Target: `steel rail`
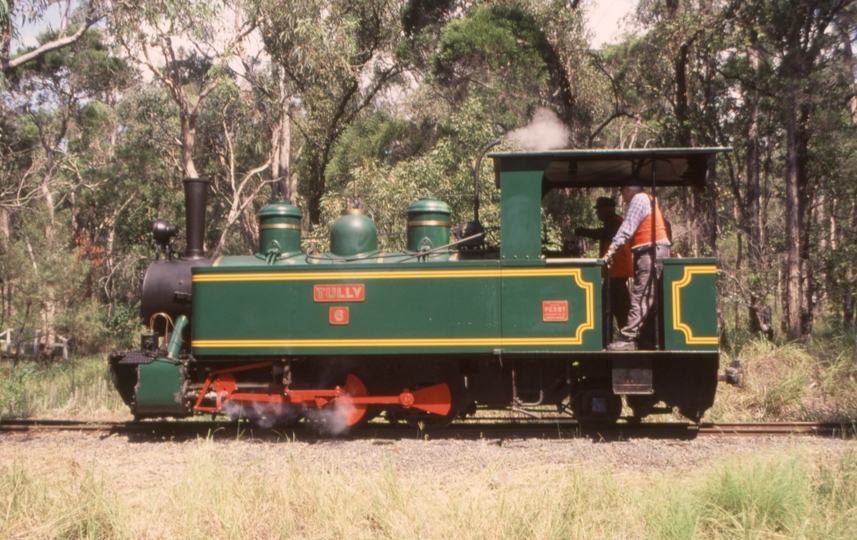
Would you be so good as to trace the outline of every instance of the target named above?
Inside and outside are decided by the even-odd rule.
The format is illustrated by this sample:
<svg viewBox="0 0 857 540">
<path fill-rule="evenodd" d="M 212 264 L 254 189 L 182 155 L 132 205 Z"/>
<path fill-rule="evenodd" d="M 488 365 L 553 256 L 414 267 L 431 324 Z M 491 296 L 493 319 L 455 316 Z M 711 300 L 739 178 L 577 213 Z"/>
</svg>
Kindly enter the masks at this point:
<svg viewBox="0 0 857 540">
<path fill-rule="evenodd" d="M 417 438 L 474 440 L 483 439 L 519 439 L 532 438 L 555 439 L 587 438 L 608 441 L 635 439 L 694 439 L 700 437 L 765 437 L 808 436 L 854 438 L 857 434 L 857 424 L 848 422 L 704 423 L 699 425 L 679 422 L 651 423 L 617 423 L 612 425 L 580 424 L 570 419 L 500 421 L 460 421 L 442 429 L 425 431 L 403 424 L 370 423 L 337 436 L 341 439 L 383 439 L 400 440 Z M 210 421 L 191 420 L 181 421 L 98 422 L 61 420 L 0 419 L 0 433 L 19 433 L 61 431 L 98 432 L 107 435 L 124 435 L 156 440 L 164 437 L 193 438 L 203 437 L 224 438 L 246 437 L 268 440 L 290 440 L 311 441 L 338 437 L 320 433 L 311 425 L 303 423 L 293 427 L 268 429 L 256 427 L 246 422 Z"/>
</svg>

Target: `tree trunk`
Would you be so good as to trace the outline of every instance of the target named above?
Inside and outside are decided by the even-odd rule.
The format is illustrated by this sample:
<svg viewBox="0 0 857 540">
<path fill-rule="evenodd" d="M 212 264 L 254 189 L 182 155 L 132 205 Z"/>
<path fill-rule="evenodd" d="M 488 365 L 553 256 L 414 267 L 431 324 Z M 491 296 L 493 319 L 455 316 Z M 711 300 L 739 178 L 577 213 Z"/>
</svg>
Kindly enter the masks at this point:
<svg viewBox="0 0 857 540">
<path fill-rule="evenodd" d="M 806 339 L 810 334 L 812 329 L 814 309 L 815 308 L 814 301 L 816 293 L 815 280 L 815 268 L 809 256 L 809 249 L 808 232 L 810 228 L 809 224 L 813 222 L 813 212 L 810 208 L 806 221 L 802 221 L 803 226 L 801 233 L 803 237 L 800 242 L 801 246 L 801 279 L 802 295 L 800 321 L 801 319 L 801 332 L 800 339 Z"/>
<path fill-rule="evenodd" d="M 803 223 L 800 214 L 799 174 L 798 165 L 798 113 L 797 90 L 793 89 L 786 97 L 786 166 L 785 170 L 786 196 L 786 243 L 787 249 L 785 306 L 783 315 L 788 339 L 794 340 L 800 339 L 802 335 L 801 312 L 802 299 L 801 274 L 801 244 Z"/>
<path fill-rule="evenodd" d="M 855 282 L 854 261 L 846 261 L 845 270 L 845 280 L 844 287 L 845 289 L 843 303 L 843 321 L 846 327 L 854 331 L 855 329 L 855 319 L 854 315 L 855 307 L 855 292 L 854 294 Z M 857 201 L 852 201 L 849 212 L 849 221 L 852 232 L 857 229 Z"/>
<path fill-rule="evenodd" d="M 290 176 L 290 118 L 286 99 L 286 103 L 279 112 L 280 116 L 273 128 L 272 139 L 272 178 L 273 182 L 271 186 L 272 200 L 288 201 L 295 205 L 297 201 L 297 193 L 296 186 L 292 184 Z"/>
<path fill-rule="evenodd" d="M 182 152 L 182 162 L 184 173 L 186 178 L 198 178 L 199 176 L 193 160 L 193 154 L 195 143 L 195 127 L 196 119 L 194 115 L 186 111 L 181 111 L 181 130 Z"/>
<path fill-rule="evenodd" d="M 748 233 L 747 251 L 749 267 L 753 275 L 750 285 L 750 318 L 749 322 L 751 331 L 761 332 L 769 339 L 773 339 L 773 329 L 770 307 L 767 303 L 766 279 L 762 279 L 767 270 L 764 259 L 764 246 L 761 201 L 760 179 L 761 173 L 761 147 L 759 138 L 760 130 L 760 97 L 758 89 L 760 82 L 760 55 L 755 38 L 752 46 L 747 50 L 748 60 L 754 74 L 754 87 L 747 92 L 746 97 L 750 120 L 747 136 L 747 182 L 744 219 Z"/>
<path fill-rule="evenodd" d="M 687 93 L 686 70 L 689 47 L 688 43 L 684 43 L 680 46 L 678 57 L 675 64 L 676 92 L 676 99 L 675 112 L 678 129 L 677 137 L 679 146 L 684 147 L 691 147 L 691 140 L 690 127 L 688 123 L 688 98 Z"/>
<path fill-rule="evenodd" d="M 814 307 L 815 313 L 822 314 L 826 313 L 828 308 L 828 285 L 827 256 L 830 252 L 829 242 L 831 217 L 828 211 L 828 200 L 822 193 L 817 198 L 817 203 L 813 221 L 818 232 L 818 243 L 817 252 L 819 255 L 817 261 L 817 267 L 818 283 L 820 287 L 817 291 L 817 302 Z"/>
<path fill-rule="evenodd" d="M 854 318 L 855 303 L 854 284 L 854 272 L 852 264 L 846 267 L 844 288 L 845 288 L 843 303 L 843 322 L 846 327 L 852 331 L 855 331 Z"/>
<path fill-rule="evenodd" d="M 840 39 L 842 47 L 842 54 L 845 68 L 844 72 L 850 74 L 849 81 L 849 85 L 851 90 L 848 105 L 852 123 L 857 123 L 857 79 L 854 78 L 857 74 L 853 52 L 851 36 L 854 30 L 851 24 L 847 23 L 839 27 Z"/>
<path fill-rule="evenodd" d="M 750 266 L 753 272 L 758 273 L 763 269 L 760 203 L 760 151 L 759 132 L 760 102 L 758 88 L 759 80 L 759 50 L 754 46 L 748 52 L 749 61 L 754 71 L 756 86 L 747 96 L 750 121 L 748 132 L 747 169 L 746 212 L 745 218 L 749 230 L 748 255 Z"/>
</svg>

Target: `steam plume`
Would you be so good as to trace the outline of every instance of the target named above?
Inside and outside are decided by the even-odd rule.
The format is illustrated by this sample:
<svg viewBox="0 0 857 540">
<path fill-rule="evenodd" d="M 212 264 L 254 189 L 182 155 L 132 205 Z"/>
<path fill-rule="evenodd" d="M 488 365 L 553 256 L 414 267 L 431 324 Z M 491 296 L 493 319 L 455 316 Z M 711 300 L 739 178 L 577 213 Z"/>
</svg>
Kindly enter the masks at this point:
<svg viewBox="0 0 857 540">
<path fill-rule="evenodd" d="M 542 107 L 535 109 L 531 122 L 527 126 L 514 130 L 507 134 L 506 139 L 529 151 L 544 151 L 563 148 L 567 147 L 571 133 L 569 129 L 552 110 Z"/>
<path fill-rule="evenodd" d="M 312 426 L 322 434 L 335 436 L 347 432 L 349 428 L 348 419 L 354 407 L 347 398 L 347 395 L 339 399 L 331 406 L 329 405 L 319 409 L 310 409 L 305 412 L 305 416 Z"/>
<path fill-rule="evenodd" d="M 263 429 L 269 429 L 279 426 L 286 426 L 299 420 L 302 414 L 303 408 L 299 406 L 292 406 L 284 404 L 263 404 L 259 403 L 241 404 L 231 401 L 226 401 L 223 406 L 224 413 L 228 415 L 230 419 L 234 421 L 240 419 L 246 420 L 251 422 L 256 426 Z"/>
</svg>

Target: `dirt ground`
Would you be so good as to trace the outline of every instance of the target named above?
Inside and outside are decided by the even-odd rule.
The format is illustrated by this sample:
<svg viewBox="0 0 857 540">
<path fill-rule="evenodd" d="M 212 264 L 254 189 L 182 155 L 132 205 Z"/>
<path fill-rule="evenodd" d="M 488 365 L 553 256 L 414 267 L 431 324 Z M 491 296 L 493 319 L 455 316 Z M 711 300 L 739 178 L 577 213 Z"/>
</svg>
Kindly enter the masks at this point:
<svg viewBox="0 0 857 540">
<path fill-rule="evenodd" d="M 209 440 L 225 466 L 235 468 L 255 464 L 276 469 L 285 468 L 298 455 L 303 463 L 316 464 L 322 469 L 331 464 L 343 472 L 378 471 L 393 464 L 400 477 L 428 475 L 440 482 L 453 480 L 489 467 L 497 471 L 500 479 L 526 475 L 540 468 L 566 466 L 605 468 L 621 474 L 674 471 L 690 473 L 715 462 L 732 460 L 761 451 L 798 450 L 822 462 L 857 450 L 857 441 L 808 437 L 780 438 L 706 438 L 688 441 L 634 439 L 620 442 L 596 442 L 589 439 L 548 440 L 536 439 L 487 440 L 323 440 L 309 443 L 292 441 L 273 442 L 250 439 Z M 145 497 L 145 491 L 175 479 L 190 466 L 196 449 L 206 441 L 132 441 L 128 437 L 87 432 L 32 432 L 28 434 L 4 434 L 0 439 L 0 466 L 6 467 L 24 458 L 29 472 L 50 474 L 61 463 L 92 464 L 113 478 L 112 486 L 119 492 L 135 493 Z"/>
</svg>

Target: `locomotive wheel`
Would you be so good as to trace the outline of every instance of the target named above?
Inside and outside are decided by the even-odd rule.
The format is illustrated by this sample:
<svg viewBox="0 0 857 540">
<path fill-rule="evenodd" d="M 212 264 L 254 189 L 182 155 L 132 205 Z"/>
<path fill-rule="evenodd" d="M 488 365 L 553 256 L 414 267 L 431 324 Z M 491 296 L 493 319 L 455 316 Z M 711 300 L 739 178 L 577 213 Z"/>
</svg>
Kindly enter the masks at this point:
<svg viewBox="0 0 857 540">
<path fill-rule="evenodd" d="M 449 411 L 445 414 L 438 414 L 419 409 L 415 407 L 403 409 L 396 408 L 387 410 L 385 414 L 388 421 L 393 424 L 397 424 L 403 421 L 409 426 L 424 431 L 442 429 L 448 426 L 457 418 L 462 407 L 457 398 L 462 393 L 452 391 L 448 383 L 440 383 L 446 386 L 445 391 L 450 392 L 445 396 L 449 401 Z M 416 395 L 421 389 L 426 390 L 436 385 L 430 384 L 417 385 L 413 391 Z"/>
<path fill-rule="evenodd" d="M 622 399 L 620 395 L 614 394 L 609 386 L 583 384 L 571 397 L 570 404 L 574 418 L 582 423 L 613 424 L 620 418 L 622 409 Z"/>
</svg>

